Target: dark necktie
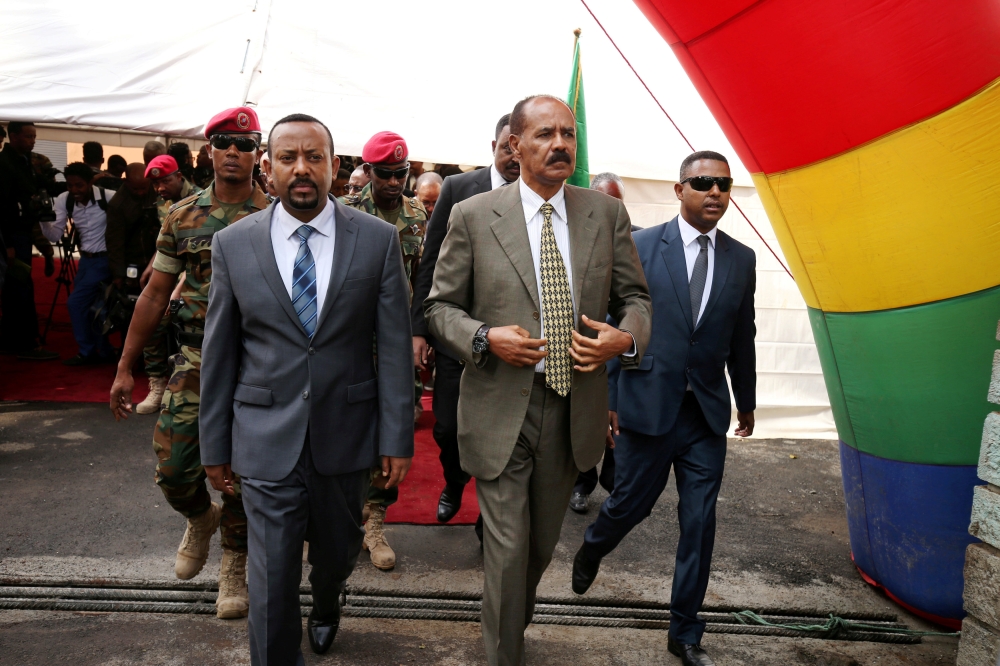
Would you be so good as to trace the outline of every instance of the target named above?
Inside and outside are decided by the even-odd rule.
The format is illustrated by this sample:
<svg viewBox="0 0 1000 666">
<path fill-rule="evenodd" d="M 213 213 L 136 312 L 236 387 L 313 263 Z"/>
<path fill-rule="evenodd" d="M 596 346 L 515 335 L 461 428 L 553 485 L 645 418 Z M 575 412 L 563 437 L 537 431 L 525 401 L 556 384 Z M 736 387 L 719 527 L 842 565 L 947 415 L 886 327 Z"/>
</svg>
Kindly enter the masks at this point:
<svg viewBox="0 0 1000 666">
<path fill-rule="evenodd" d="M 689 286 L 690 290 L 692 321 L 694 326 L 697 326 L 702 301 L 707 278 L 708 266 L 708 245 L 710 238 L 706 235 L 699 235 L 697 239 L 701 247 L 698 255 L 696 258 Z"/>
<path fill-rule="evenodd" d="M 305 331 L 311 338 L 314 334 L 318 312 L 317 301 L 316 273 L 314 260 L 308 245 L 308 239 L 314 229 L 307 225 L 301 225 L 295 232 L 300 241 L 293 270 L 292 303 Z"/>
</svg>

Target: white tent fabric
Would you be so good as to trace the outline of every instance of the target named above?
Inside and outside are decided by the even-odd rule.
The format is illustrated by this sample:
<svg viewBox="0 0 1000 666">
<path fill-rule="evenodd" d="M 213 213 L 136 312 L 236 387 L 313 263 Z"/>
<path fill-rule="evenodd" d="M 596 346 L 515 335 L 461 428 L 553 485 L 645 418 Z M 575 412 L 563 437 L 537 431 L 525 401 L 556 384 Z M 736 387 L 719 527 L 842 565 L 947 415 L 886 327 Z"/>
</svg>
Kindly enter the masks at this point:
<svg viewBox="0 0 1000 666">
<path fill-rule="evenodd" d="M 115 0 L 94 0 L 72 12 L 55 0 L 7 0 L 0 23 L 0 118 L 140 130 L 199 137 L 206 120 L 220 110 L 246 103 L 257 108 L 265 131 L 279 118 L 294 111 L 312 114 L 329 124 L 340 154 L 356 154 L 374 132 L 390 129 L 406 136 L 412 159 L 458 164 L 487 164 L 495 121 L 525 95 L 539 92 L 566 95 L 575 27 L 583 28 L 583 63 L 591 172 L 612 171 L 644 185 L 630 188 L 627 204 L 642 226 L 664 221 L 677 212 L 668 186 L 688 148 L 578 0 L 508 0 L 496 2 L 384 0 L 366 4 L 309 0 L 172 0 L 166 18 L 162 7 Z M 835 437 L 816 353 L 798 292 L 745 222 L 730 213 L 723 227 L 758 251 L 759 436 Z M 696 148 L 717 150 L 733 157 L 733 173 L 758 228 L 776 246 L 748 175 L 668 47 L 630 1 L 589 0 L 589 5 Z"/>
</svg>

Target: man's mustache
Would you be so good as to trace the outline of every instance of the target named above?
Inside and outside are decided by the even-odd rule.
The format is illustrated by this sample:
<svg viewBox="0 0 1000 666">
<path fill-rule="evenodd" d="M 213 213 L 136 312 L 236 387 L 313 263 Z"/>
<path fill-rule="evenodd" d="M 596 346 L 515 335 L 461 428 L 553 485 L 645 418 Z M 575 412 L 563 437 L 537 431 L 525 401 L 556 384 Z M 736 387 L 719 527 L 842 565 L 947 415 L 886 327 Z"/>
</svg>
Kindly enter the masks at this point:
<svg viewBox="0 0 1000 666">
<path fill-rule="evenodd" d="M 572 164 L 572 158 L 568 152 L 559 150 L 554 152 L 545 165 L 551 165 L 562 162 L 568 164 Z"/>
<path fill-rule="evenodd" d="M 316 183 L 310 179 L 300 177 L 292 181 L 289 185 L 289 190 L 299 186 L 306 185 L 318 190 Z"/>
</svg>

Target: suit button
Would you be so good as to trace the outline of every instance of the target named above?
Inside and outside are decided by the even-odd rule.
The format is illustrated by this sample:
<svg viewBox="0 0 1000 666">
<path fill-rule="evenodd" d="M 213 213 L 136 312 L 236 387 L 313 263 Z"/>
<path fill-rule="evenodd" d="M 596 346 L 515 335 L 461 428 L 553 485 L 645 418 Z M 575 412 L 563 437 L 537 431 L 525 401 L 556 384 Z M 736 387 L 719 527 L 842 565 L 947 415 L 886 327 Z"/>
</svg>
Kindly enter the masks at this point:
<svg viewBox="0 0 1000 666">
<path fill-rule="evenodd" d="M 521 395 L 524 396 L 528 396 L 529 394 L 529 389 L 526 388 L 522 388 L 521 391 Z"/>
<path fill-rule="evenodd" d="M 538 320 L 539 318 L 539 313 L 536 311 L 532 313 L 532 316 L 534 320 Z"/>
<path fill-rule="evenodd" d="M 690 343 L 691 346 L 693 346 L 697 345 L 697 341 L 693 340 L 691 340 Z"/>
<path fill-rule="evenodd" d="M 302 392 L 302 398 L 303 400 L 307 400 L 309 397 L 309 392 L 308 390 Z"/>
<path fill-rule="evenodd" d="M 310 347 L 308 350 L 308 354 L 311 355 L 315 355 L 316 352 L 314 348 Z"/>
<path fill-rule="evenodd" d="M 690 374 L 691 370 L 690 368 L 686 368 L 685 371 L 686 373 Z"/>
</svg>

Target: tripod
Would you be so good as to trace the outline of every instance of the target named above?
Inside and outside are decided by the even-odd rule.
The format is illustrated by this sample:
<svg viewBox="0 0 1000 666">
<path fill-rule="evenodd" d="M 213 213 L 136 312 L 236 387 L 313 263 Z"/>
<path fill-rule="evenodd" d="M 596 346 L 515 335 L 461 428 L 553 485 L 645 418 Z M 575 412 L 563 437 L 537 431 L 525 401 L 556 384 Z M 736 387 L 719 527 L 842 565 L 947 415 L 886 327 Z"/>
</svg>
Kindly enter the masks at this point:
<svg viewBox="0 0 1000 666">
<path fill-rule="evenodd" d="M 62 238 L 54 245 L 58 248 L 60 261 L 60 271 L 56 278 L 57 286 L 51 304 L 44 331 L 41 337 L 41 344 L 46 344 L 47 335 L 51 327 L 54 311 L 59 298 L 60 290 L 65 289 L 66 296 L 70 294 L 77 270 L 77 263 L 73 256 L 79 246 L 79 239 L 74 226 L 69 224 Z"/>
</svg>

